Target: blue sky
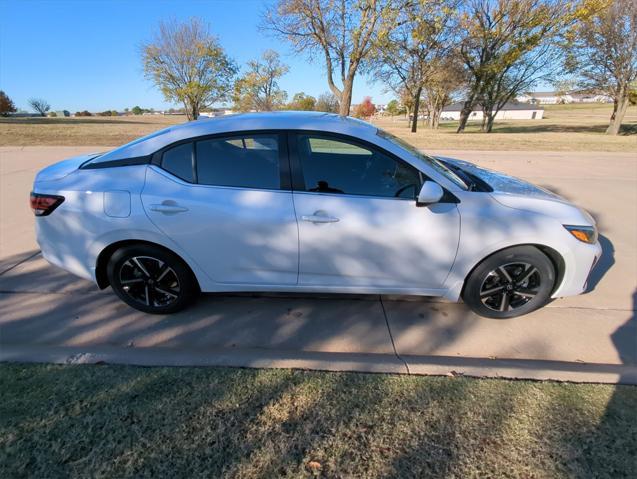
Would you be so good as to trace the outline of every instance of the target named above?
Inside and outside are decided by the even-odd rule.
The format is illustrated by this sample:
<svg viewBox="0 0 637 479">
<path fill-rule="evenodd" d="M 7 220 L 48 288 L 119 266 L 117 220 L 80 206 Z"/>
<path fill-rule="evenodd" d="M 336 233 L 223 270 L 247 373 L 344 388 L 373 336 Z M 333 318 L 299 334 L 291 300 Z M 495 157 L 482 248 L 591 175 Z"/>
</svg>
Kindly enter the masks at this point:
<svg viewBox="0 0 637 479">
<path fill-rule="evenodd" d="M 160 21 L 172 18 L 183 19 L 196 15 L 207 21 L 229 55 L 241 65 L 258 56 L 266 49 L 271 48 L 281 53 L 291 71 L 280 80 L 280 85 L 291 96 L 300 91 L 316 96 L 328 90 L 322 63 L 318 60 L 311 64 L 306 56 L 294 54 L 286 43 L 269 36 L 257 28 L 262 10 L 273 4 L 269 0 L 156 0 L 152 1 L 142 0 L 0 0 L 0 88 L 10 96 L 18 108 L 28 109 L 27 100 L 36 96 L 48 100 L 54 110 L 66 109 L 72 111 L 82 110 L 97 111 L 137 106 L 160 109 L 171 107 L 152 83 L 144 79 L 140 58 L 140 44 L 151 38 Z M 384 103 L 393 97 L 381 84 L 371 84 L 361 75 L 355 83 L 353 101 L 358 102 L 368 94 L 377 103 Z"/>
</svg>

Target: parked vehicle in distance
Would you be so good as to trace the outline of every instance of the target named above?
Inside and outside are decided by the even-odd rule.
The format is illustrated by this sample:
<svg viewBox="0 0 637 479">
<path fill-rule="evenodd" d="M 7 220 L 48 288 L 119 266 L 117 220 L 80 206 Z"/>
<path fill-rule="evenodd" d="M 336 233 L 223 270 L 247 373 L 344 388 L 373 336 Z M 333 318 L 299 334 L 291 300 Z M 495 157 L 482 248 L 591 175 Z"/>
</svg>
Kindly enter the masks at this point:
<svg viewBox="0 0 637 479">
<path fill-rule="evenodd" d="M 190 304 L 199 292 L 276 291 L 394 294 L 441 296 L 454 301 L 461 299 L 479 315 L 495 318 L 510 318 L 531 312 L 557 297 L 580 294 L 601 251 L 594 220 L 588 213 L 552 193 L 517 179 L 456 160 L 428 157 L 404 141 L 368 123 L 331 114 L 300 112 L 280 112 L 236 115 L 200 120 L 164 129 L 106 153 L 78 156 L 52 165 L 37 173 L 30 202 L 36 215 L 37 238 L 46 260 L 105 288 L 110 285 L 118 296 L 132 307 L 150 313 L 173 313 Z"/>
</svg>

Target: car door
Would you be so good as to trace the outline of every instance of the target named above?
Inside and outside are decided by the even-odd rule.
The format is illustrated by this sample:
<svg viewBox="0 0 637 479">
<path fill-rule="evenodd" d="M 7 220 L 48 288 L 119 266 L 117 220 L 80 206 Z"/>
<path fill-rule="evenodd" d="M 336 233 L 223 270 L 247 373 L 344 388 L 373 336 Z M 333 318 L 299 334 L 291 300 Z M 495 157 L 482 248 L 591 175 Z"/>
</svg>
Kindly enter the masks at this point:
<svg viewBox="0 0 637 479">
<path fill-rule="evenodd" d="M 289 168 L 285 135 L 275 132 L 211 137 L 176 145 L 156 155 L 155 164 L 149 167 L 142 196 L 143 206 L 153 223 L 192 257 L 215 282 L 263 285 L 295 285 L 298 277 L 298 232 L 289 182 Z"/>
<path fill-rule="evenodd" d="M 455 259 L 460 231 L 459 212 L 453 199 L 425 207 L 418 207 L 415 200 L 424 176 L 412 166 L 396 157 L 369 144 L 347 137 L 315 133 L 300 132 L 289 136 L 294 190 L 294 201 L 299 227 L 300 261 L 299 266 L 299 286 L 320 286 L 373 291 L 380 289 L 411 292 L 441 289 Z"/>
</svg>

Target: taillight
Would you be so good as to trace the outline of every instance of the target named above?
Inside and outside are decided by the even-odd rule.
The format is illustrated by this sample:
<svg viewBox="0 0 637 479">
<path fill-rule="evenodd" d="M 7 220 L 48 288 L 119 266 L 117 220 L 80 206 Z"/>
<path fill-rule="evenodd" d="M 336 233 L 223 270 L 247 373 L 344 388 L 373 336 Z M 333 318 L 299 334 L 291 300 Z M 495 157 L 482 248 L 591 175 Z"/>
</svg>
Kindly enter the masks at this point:
<svg viewBox="0 0 637 479">
<path fill-rule="evenodd" d="M 30 205 L 36 216 L 46 216 L 50 214 L 66 199 L 62 196 L 55 195 L 41 194 L 31 192 L 30 199 Z"/>
</svg>

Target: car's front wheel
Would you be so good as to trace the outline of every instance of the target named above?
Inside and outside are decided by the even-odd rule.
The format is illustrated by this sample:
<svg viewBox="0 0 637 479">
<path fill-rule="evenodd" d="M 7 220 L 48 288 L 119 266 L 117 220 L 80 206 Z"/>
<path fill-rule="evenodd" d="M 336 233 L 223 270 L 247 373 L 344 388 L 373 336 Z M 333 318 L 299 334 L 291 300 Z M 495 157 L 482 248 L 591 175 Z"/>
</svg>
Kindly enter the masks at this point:
<svg viewBox="0 0 637 479">
<path fill-rule="evenodd" d="M 189 268 L 178 256 L 164 249 L 150 245 L 131 245 L 119 249 L 111 257 L 107 266 L 107 273 L 110 284 L 117 295 L 130 306 L 146 313 L 161 314 L 167 314 L 177 312 L 192 303 L 198 291 L 197 282 Z"/>
<path fill-rule="evenodd" d="M 532 246 L 519 246 L 500 251 L 487 258 L 474 269 L 466 281 L 463 293 L 463 300 L 473 311 L 482 316 L 499 319 L 516 317 L 532 312 L 548 303 L 555 281 L 555 269 L 550 259 L 540 250 Z"/>
</svg>

